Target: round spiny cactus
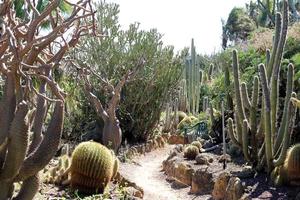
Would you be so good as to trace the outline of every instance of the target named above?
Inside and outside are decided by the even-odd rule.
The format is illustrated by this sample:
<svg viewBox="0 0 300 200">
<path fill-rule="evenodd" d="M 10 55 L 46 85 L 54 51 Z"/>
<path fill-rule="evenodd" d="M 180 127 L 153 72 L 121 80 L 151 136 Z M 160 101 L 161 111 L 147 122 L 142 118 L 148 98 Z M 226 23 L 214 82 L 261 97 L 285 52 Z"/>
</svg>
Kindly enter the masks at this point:
<svg viewBox="0 0 300 200">
<path fill-rule="evenodd" d="M 200 141 L 193 141 L 191 144 L 191 145 L 196 146 L 199 150 L 200 151 L 202 147 L 202 145 Z"/>
<path fill-rule="evenodd" d="M 285 171 L 287 175 L 288 182 L 299 181 L 300 183 L 300 143 L 291 147 L 288 151 L 287 156 L 285 160 L 284 166 L 283 166 Z"/>
<path fill-rule="evenodd" d="M 115 178 L 119 170 L 119 167 L 120 163 L 118 158 L 116 157 L 115 156 L 114 166 L 113 170 L 112 179 Z"/>
<path fill-rule="evenodd" d="M 102 145 L 95 142 L 89 141 L 87 142 L 83 142 L 78 145 L 75 149 L 72 155 L 72 159 L 70 171 L 71 173 L 71 188 L 77 189 L 81 192 L 88 193 L 102 193 L 105 188 L 110 181 L 113 175 L 114 165 L 114 161 L 115 163 L 114 157 L 109 149 Z"/>
<path fill-rule="evenodd" d="M 194 160 L 197 155 L 199 154 L 199 150 L 198 147 L 197 147 L 193 145 L 189 145 L 185 148 L 184 153 L 184 157 L 191 160 Z"/>
</svg>

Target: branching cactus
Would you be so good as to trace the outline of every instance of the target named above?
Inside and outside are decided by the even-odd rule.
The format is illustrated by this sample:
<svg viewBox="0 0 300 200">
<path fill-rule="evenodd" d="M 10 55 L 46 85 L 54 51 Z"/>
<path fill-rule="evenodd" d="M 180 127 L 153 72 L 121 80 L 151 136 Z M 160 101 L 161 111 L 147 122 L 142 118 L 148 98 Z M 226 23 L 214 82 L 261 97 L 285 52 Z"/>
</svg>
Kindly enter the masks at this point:
<svg viewBox="0 0 300 200">
<path fill-rule="evenodd" d="M 39 186 L 39 171 L 45 167 L 55 154 L 59 145 L 63 127 L 64 113 L 64 104 L 65 94 L 55 81 L 52 75 L 54 69 L 58 67 L 68 49 L 77 44 L 80 36 L 86 32 L 92 26 L 88 24 L 81 27 L 73 25 L 79 23 L 82 19 L 93 15 L 94 13 L 89 0 L 81 1 L 77 4 L 69 4 L 73 9 L 69 16 L 62 17 L 59 10 L 59 6 L 63 1 L 57 0 L 50 1 L 42 11 L 38 10 L 34 1 L 29 0 L 24 2 L 24 8 L 28 8 L 28 12 L 24 11 L 32 20 L 22 19 L 18 18 L 12 7 L 11 1 L 4 1 L 0 6 L 0 13 L 5 28 L 1 36 L 0 47 L 0 73 L 4 83 L 4 91 L 0 101 L 0 200 L 12 199 L 32 199 L 37 191 Z M 49 30 L 43 35 L 38 34 L 43 24 L 48 18 L 50 21 Z M 21 182 L 21 188 L 14 198 L 14 183 Z M 71 29 L 73 31 L 66 39 L 62 33 Z M 49 123 L 46 124 L 46 118 L 48 112 L 50 115 Z M 58 47 L 57 44 L 59 41 L 63 41 Z M 44 126 L 46 131 L 42 132 Z"/>
<path fill-rule="evenodd" d="M 283 164 L 289 145 L 289 135 L 292 131 L 293 124 L 295 113 L 295 109 L 290 98 L 296 94 L 292 94 L 293 90 L 293 86 L 294 68 L 292 64 L 288 65 L 286 93 L 284 104 L 284 108 L 282 116 L 278 121 L 279 75 L 281 64 L 283 50 L 286 39 L 288 22 L 288 6 L 287 1 L 284 1 L 283 18 L 279 12 L 276 16 L 276 22 L 275 35 L 272 53 L 267 49 L 267 69 L 263 63 L 259 65 L 260 84 L 258 77 L 254 77 L 254 80 L 251 99 L 250 99 L 247 91 L 247 87 L 245 83 L 240 83 L 238 60 L 236 49 L 233 52 L 233 63 L 234 83 L 236 107 L 236 115 L 234 125 L 232 119 L 229 119 L 228 124 L 229 134 L 233 142 L 242 149 L 245 159 L 250 162 L 255 166 L 266 164 L 269 173 L 275 167 Z M 257 118 L 259 94 L 259 87 L 261 86 L 263 92 L 262 105 L 260 118 Z M 262 144 L 256 137 L 260 131 L 258 122 L 260 121 L 264 135 L 264 140 Z"/>
</svg>

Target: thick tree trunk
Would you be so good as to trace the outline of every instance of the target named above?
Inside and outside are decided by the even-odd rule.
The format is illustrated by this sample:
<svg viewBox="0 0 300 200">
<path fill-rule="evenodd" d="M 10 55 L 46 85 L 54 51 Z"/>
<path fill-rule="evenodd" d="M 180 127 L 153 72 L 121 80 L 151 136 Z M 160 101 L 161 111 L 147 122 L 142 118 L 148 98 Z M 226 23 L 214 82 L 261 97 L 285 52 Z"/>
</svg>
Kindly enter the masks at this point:
<svg viewBox="0 0 300 200">
<path fill-rule="evenodd" d="M 122 138 L 122 134 L 121 129 L 119 124 L 119 120 L 116 118 L 109 118 L 109 120 L 105 122 L 103 130 L 102 140 L 104 145 L 110 147 L 117 153 L 118 150 L 121 144 Z"/>
</svg>

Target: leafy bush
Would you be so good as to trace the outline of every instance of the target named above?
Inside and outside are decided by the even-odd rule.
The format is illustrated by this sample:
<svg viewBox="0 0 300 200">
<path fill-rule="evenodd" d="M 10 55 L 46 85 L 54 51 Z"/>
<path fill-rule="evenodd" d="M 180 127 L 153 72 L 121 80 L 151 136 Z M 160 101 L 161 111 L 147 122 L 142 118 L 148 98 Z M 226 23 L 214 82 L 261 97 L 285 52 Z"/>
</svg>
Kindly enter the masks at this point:
<svg viewBox="0 0 300 200">
<path fill-rule="evenodd" d="M 115 85 L 128 70 L 133 70 L 142 58 L 145 62 L 144 68 L 140 69 L 133 80 L 125 84 L 121 96 L 120 106 L 117 113 L 123 133 L 129 140 L 145 140 L 152 132 L 159 119 L 164 104 L 168 99 L 173 90 L 175 89 L 182 72 L 181 55 L 174 56 L 173 47 L 168 46 L 164 48 L 161 38 L 163 36 L 154 29 L 148 31 L 140 30 L 138 23 L 131 24 L 127 30 L 121 30 L 120 25 L 118 20 L 119 8 L 118 4 L 101 2 L 97 6 L 98 13 L 96 21 L 100 28 L 96 30 L 105 36 L 96 39 L 87 36 L 74 53 L 74 57 L 81 66 L 85 66 L 90 68 L 105 80 Z M 91 78 L 92 84 L 98 86 L 96 94 L 104 106 L 107 102 L 105 83 L 98 78 Z"/>
</svg>

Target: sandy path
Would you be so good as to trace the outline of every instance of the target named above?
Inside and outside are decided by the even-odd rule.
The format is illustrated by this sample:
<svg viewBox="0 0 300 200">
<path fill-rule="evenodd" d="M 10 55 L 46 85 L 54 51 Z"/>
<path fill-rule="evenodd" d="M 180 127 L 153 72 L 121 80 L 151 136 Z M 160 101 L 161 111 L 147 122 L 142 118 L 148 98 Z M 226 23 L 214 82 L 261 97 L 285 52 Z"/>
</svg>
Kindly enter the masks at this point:
<svg viewBox="0 0 300 200">
<path fill-rule="evenodd" d="M 178 189 L 172 189 L 171 184 L 166 181 L 166 177 L 162 171 L 162 161 L 166 159 L 169 153 L 173 146 L 168 146 L 162 149 L 158 149 L 143 156 L 135 158 L 133 163 L 122 163 L 120 167 L 120 171 L 122 175 L 128 178 L 144 189 L 144 200 L 174 200 L 179 199 L 188 200 L 192 200 L 209 199 L 203 196 L 201 197 L 188 194 L 190 187 Z"/>
</svg>

